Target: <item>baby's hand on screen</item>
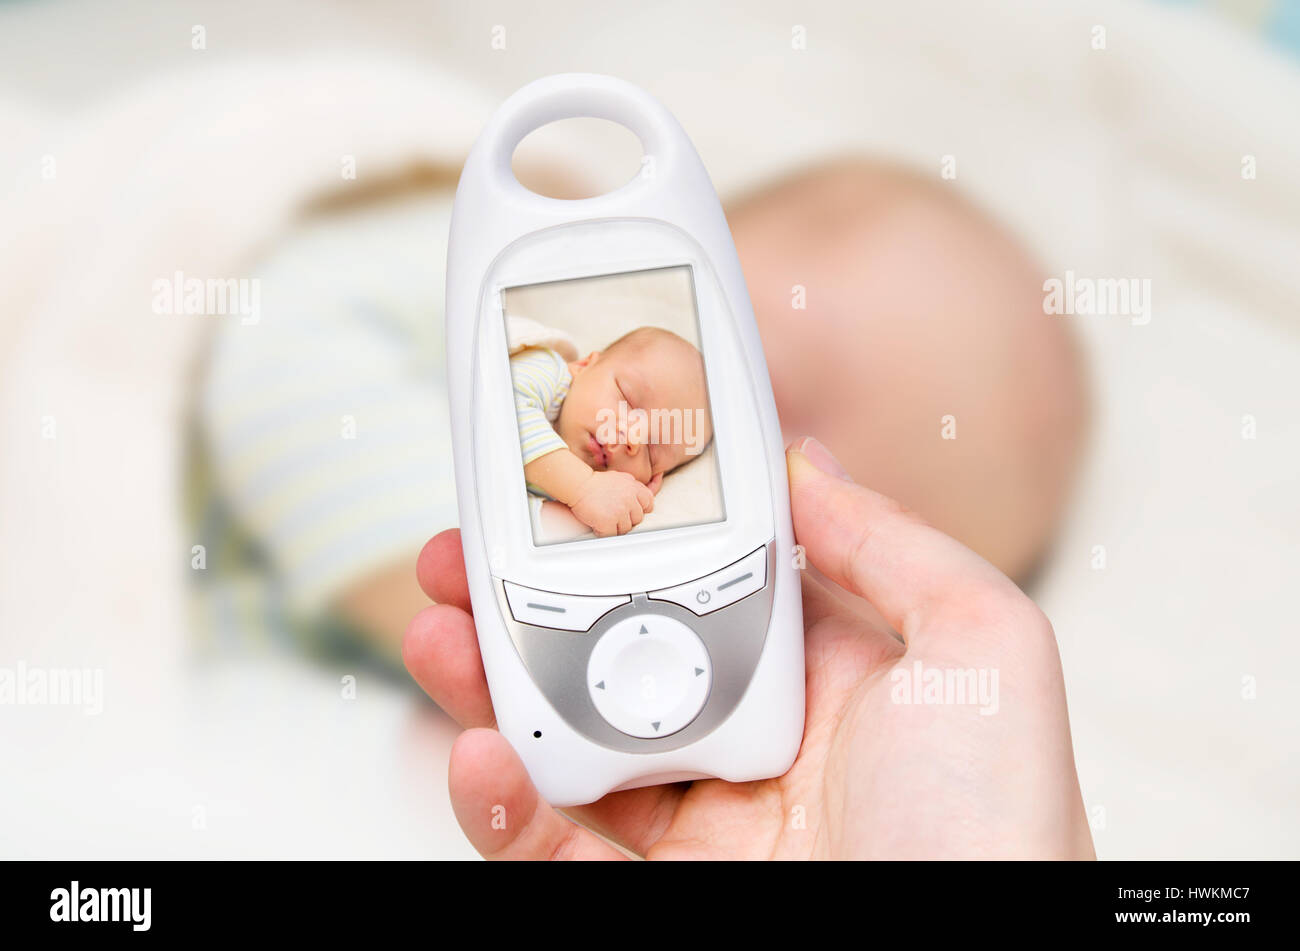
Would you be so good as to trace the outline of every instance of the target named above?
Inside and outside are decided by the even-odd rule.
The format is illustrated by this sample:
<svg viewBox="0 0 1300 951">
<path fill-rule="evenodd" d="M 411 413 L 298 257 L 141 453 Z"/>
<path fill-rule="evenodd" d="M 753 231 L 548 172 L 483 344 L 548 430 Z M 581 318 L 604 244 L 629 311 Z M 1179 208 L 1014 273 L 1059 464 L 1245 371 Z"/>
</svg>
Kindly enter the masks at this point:
<svg viewBox="0 0 1300 951">
<path fill-rule="evenodd" d="M 628 472 L 612 471 L 594 471 L 578 490 L 578 496 L 571 508 L 574 515 L 593 530 L 598 537 L 626 533 L 641 522 L 645 514 L 653 510 L 653 492 Z"/>
</svg>

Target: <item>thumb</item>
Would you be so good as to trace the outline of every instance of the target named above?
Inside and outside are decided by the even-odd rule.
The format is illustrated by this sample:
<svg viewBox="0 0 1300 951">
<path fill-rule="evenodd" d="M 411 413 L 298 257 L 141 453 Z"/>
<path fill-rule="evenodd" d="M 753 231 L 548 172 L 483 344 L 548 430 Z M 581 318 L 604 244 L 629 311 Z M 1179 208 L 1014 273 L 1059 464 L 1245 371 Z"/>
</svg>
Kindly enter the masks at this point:
<svg viewBox="0 0 1300 951">
<path fill-rule="evenodd" d="M 595 834 L 569 820 L 542 800 L 518 755 L 502 735 L 490 729 L 472 729 L 462 733 L 451 749 L 448 771 L 448 785 L 453 810 L 468 840 L 484 857 L 492 859 L 541 859 L 620 860 L 626 857 Z"/>
<path fill-rule="evenodd" d="M 918 630 L 951 605 L 961 606 L 977 587 L 1012 585 L 1008 579 L 972 551 L 931 526 L 895 500 L 854 483 L 847 472 L 821 443 L 809 436 L 794 442 L 786 453 L 795 536 L 811 563 L 834 582 L 871 602 L 891 626 L 909 643 Z"/>
</svg>

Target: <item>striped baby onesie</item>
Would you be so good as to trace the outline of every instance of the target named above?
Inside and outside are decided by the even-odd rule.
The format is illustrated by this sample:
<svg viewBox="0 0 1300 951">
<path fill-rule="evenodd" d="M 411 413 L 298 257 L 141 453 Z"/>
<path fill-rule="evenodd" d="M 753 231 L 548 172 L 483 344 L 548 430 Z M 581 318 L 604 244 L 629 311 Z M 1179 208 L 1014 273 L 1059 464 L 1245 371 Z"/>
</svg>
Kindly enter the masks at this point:
<svg viewBox="0 0 1300 951">
<path fill-rule="evenodd" d="M 554 350 L 543 348 L 527 348 L 513 355 L 510 361 L 522 459 L 524 466 L 550 453 L 567 447 L 552 425 L 559 415 L 560 409 L 572 383 L 572 376 L 563 357 Z M 529 483 L 528 490 L 536 495 L 545 496 L 544 492 Z"/>
<path fill-rule="evenodd" d="M 350 659 L 371 640 L 351 629 L 334 608 L 339 597 L 389 564 L 413 563 L 426 539 L 457 522 L 445 372 L 442 269 L 428 264 L 444 255 L 452 195 L 440 193 L 313 218 L 288 232 L 253 272 L 264 288 L 261 322 L 246 327 L 235 319 L 216 322 L 198 392 L 187 472 L 188 535 L 206 550 L 206 570 L 193 572 L 193 602 L 203 649 L 237 652 L 281 647 Z M 380 660 L 401 671 L 396 648 Z"/>
</svg>

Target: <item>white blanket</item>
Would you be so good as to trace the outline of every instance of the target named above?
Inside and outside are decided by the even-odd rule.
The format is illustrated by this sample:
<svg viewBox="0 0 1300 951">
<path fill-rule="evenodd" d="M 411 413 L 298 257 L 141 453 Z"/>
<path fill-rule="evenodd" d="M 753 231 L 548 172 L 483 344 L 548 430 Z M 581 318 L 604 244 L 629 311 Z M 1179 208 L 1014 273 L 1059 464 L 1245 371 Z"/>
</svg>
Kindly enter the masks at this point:
<svg viewBox="0 0 1300 951">
<path fill-rule="evenodd" d="M 1154 319 L 1141 328 L 1113 318 L 1076 319 L 1090 350 L 1097 403 L 1095 448 L 1073 516 L 1039 592 L 1062 641 L 1083 790 L 1102 856 L 1294 856 L 1300 852 L 1294 689 L 1300 655 L 1291 605 L 1300 550 L 1299 480 L 1300 272 L 1300 77 L 1294 64 L 1205 15 L 1137 3 L 832 4 L 794 11 L 784 2 L 713 8 L 684 0 L 619 12 L 501 4 L 507 50 L 491 50 L 487 21 L 442 13 L 416 44 L 403 24 L 378 16 L 367 37 L 427 55 L 492 89 L 489 98 L 443 72 L 376 59 L 271 57 L 159 76 L 61 118 L 10 86 L 0 88 L 0 182 L 17 182 L 0 215 L 0 642 L 3 661 L 104 668 L 112 720 L 88 735 L 78 713 L 5 719 L 0 757 L 23 766 L 0 787 L 0 811 L 35 817 L 24 831 L 5 824 L 0 852 L 26 854 L 210 854 L 213 845 L 192 835 L 191 809 L 215 799 L 257 829 L 221 854 L 373 854 L 391 849 L 464 850 L 455 837 L 385 781 L 334 792 L 328 748 L 317 762 L 321 825 L 285 826 L 257 783 L 231 792 L 215 753 L 171 758 L 196 738 L 187 714 L 181 585 L 191 549 L 176 520 L 180 426 L 203 323 L 150 312 L 150 282 L 174 272 L 237 276 L 311 196 L 342 187 L 340 161 L 353 154 L 362 181 L 415 160 L 454 167 L 495 99 L 533 76 L 581 65 L 645 84 L 679 115 L 724 194 L 784 169 L 848 149 L 869 149 L 935 170 L 953 155 L 959 188 L 1014 225 L 1055 274 L 1151 277 Z M 13 77 L 61 12 L 12 10 L 0 44 Z M 74 30 L 58 34 L 62 58 L 77 61 L 74 33 L 93 46 L 139 26 L 81 5 Z M 407 818 L 338 844 L 324 814 L 377 814 L 397 796 Z M 318 29 L 291 49 L 349 41 L 350 31 L 309 4 L 296 9 Z M 155 42 L 184 44 L 179 17 L 158 23 Z M 259 25 L 202 8 L 248 41 Z M 216 745 L 234 757 L 242 747 L 227 730 Z M 1106 49 L 1091 48 L 1096 25 L 1106 28 Z M 1242 179 L 1243 157 L 1253 157 L 1258 177 Z M 1242 439 L 1245 416 L 1255 419 L 1256 439 Z M 350 735 L 338 711 L 329 735 Z M 800 27 L 808 48 L 791 48 Z"/>
<path fill-rule="evenodd" d="M 192 854 L 197 841 L 188 813 L 247 809 L 236 789 L 252 777 L 227 772 L 231 759 L 279 770 L 284 748 L 309 749 L 302 741 L 239 719 L 277 709 L 288 724 L 338 714 L 339 685 L 304 697 L 301 677 L 244 672 L 235 683 L 259 682 L 262 707 L 228 703 L 217 671 L 199 684 L 188 672 L 184 583 L 193 555 L 179 519 L 183 422 L 207 321 L 225 319 L 154 313 L 151 286 L 178 270 L 206 278 L 247 275 L 256 255 L 314 198 L 396 174 L 414 163 L 443 167 L 453 176 L 492 104 L 470 86 L 435 70 L 337 56 L 315 61 L 253 64 L 161 78 L 72 117 L 41 116 L 0 102 L 0 137 L 19 181 L 0 218 L 6 233 L 0 279 L 7 299 L 0 334 L 0 665 L 102 670 L 103 717 L 84 721 L 81 709 L 6 712 L 0 754 L 7 763 L 32 763 L 33 751 L 48 749 L 62 768 L 9 770 L 0 811 L 46 817 L 8 848 L 33 854 Z M 341 846 L 325 827 L 267 821 L 265 789 L 305 778 L 290 768 L 274 781 L 259 780 L 242 791 L 263 811 L 254 837 L 223 841 L 217 854 L 379 854 L 395 842 L 391 836 Z M 382 814 L 392 791 L 376 780 L 396 762 L 361 752 L 369 795 L 359 808 Z M 465 851 L 445 808 L 426 849 Z M 329 788 L 310 791 L 326 813 L 339 792 Z M 395 700 L 372 696 L 370 710 L 392 709 Z M 159 810 L 181 816 L 178 826 L 159 825 Z M 278 825 L 279 845 L 263 845 L 261 836 Z M 85 776 L 95 777 L 95 793 L 86 805 Z M 357 181 L 343 178 L 347 161 L 355 162 Z M 209 756 L 195 747 L 204 735 L 213 746 Z M 63 851 L 61 836 L 84 846 Z M 441 724 L 442 749 L 452 728 Z"/>
</svg>

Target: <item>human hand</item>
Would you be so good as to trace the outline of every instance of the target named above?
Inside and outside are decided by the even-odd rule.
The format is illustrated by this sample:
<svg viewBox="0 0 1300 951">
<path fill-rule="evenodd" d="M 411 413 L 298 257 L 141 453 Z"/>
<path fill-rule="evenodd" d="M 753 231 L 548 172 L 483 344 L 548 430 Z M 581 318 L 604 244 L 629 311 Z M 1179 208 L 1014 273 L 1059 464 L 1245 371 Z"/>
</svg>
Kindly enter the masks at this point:
<svg viewBox="0 0 1300 951">
<path fill-rule="evenodd" d="M 571 506 L 572 513 L 598 536 L 620 535 L 628 532 L 642 521 L 646 513 L 652 511 L 654 503 L 654 492 L 626 471 L 593 471 L 577 490 L 576 499 Z"/>
<path fill-rule="evenodd" d="M 422 611 L 409 627 L 403 648 L 408 669 L 433 699 L 467 728 L 452 748 L 448 781 L 453 807 L 469 840 L 487 858 L 624 858 L 606 839 L 647 858 L 923 858 L 950 857 L 1093 858 L 1093 848 L 1075 772 L 1061 669 L 1052 628 L 1042 612 L 998 570 L 889 499 L 849 482 L 821 444 L 806 439 L 787 454 L 795 533 L 813 568 L 803 574 L 808 705 L 804 739 L 794 766 L 781 778 L 738 784 L 707 780 L 612 793 L 594 804 L 558 812 L 540 799 L 516 753 L 497 732 L 472 621 L 459 536 L 453 529 L 432 539 L 420 556 L 417 574 L 436 605 Z M 927 674 L 968 671 L 984 672 L 997 689 L 981 703 L 961 703 L 938 689 L 936 702 L 922 702 Z M 494 828 L 496 806 L 519 820 Z M 902 687 L 922 674 L 907 704 Z"/>
</svg>

